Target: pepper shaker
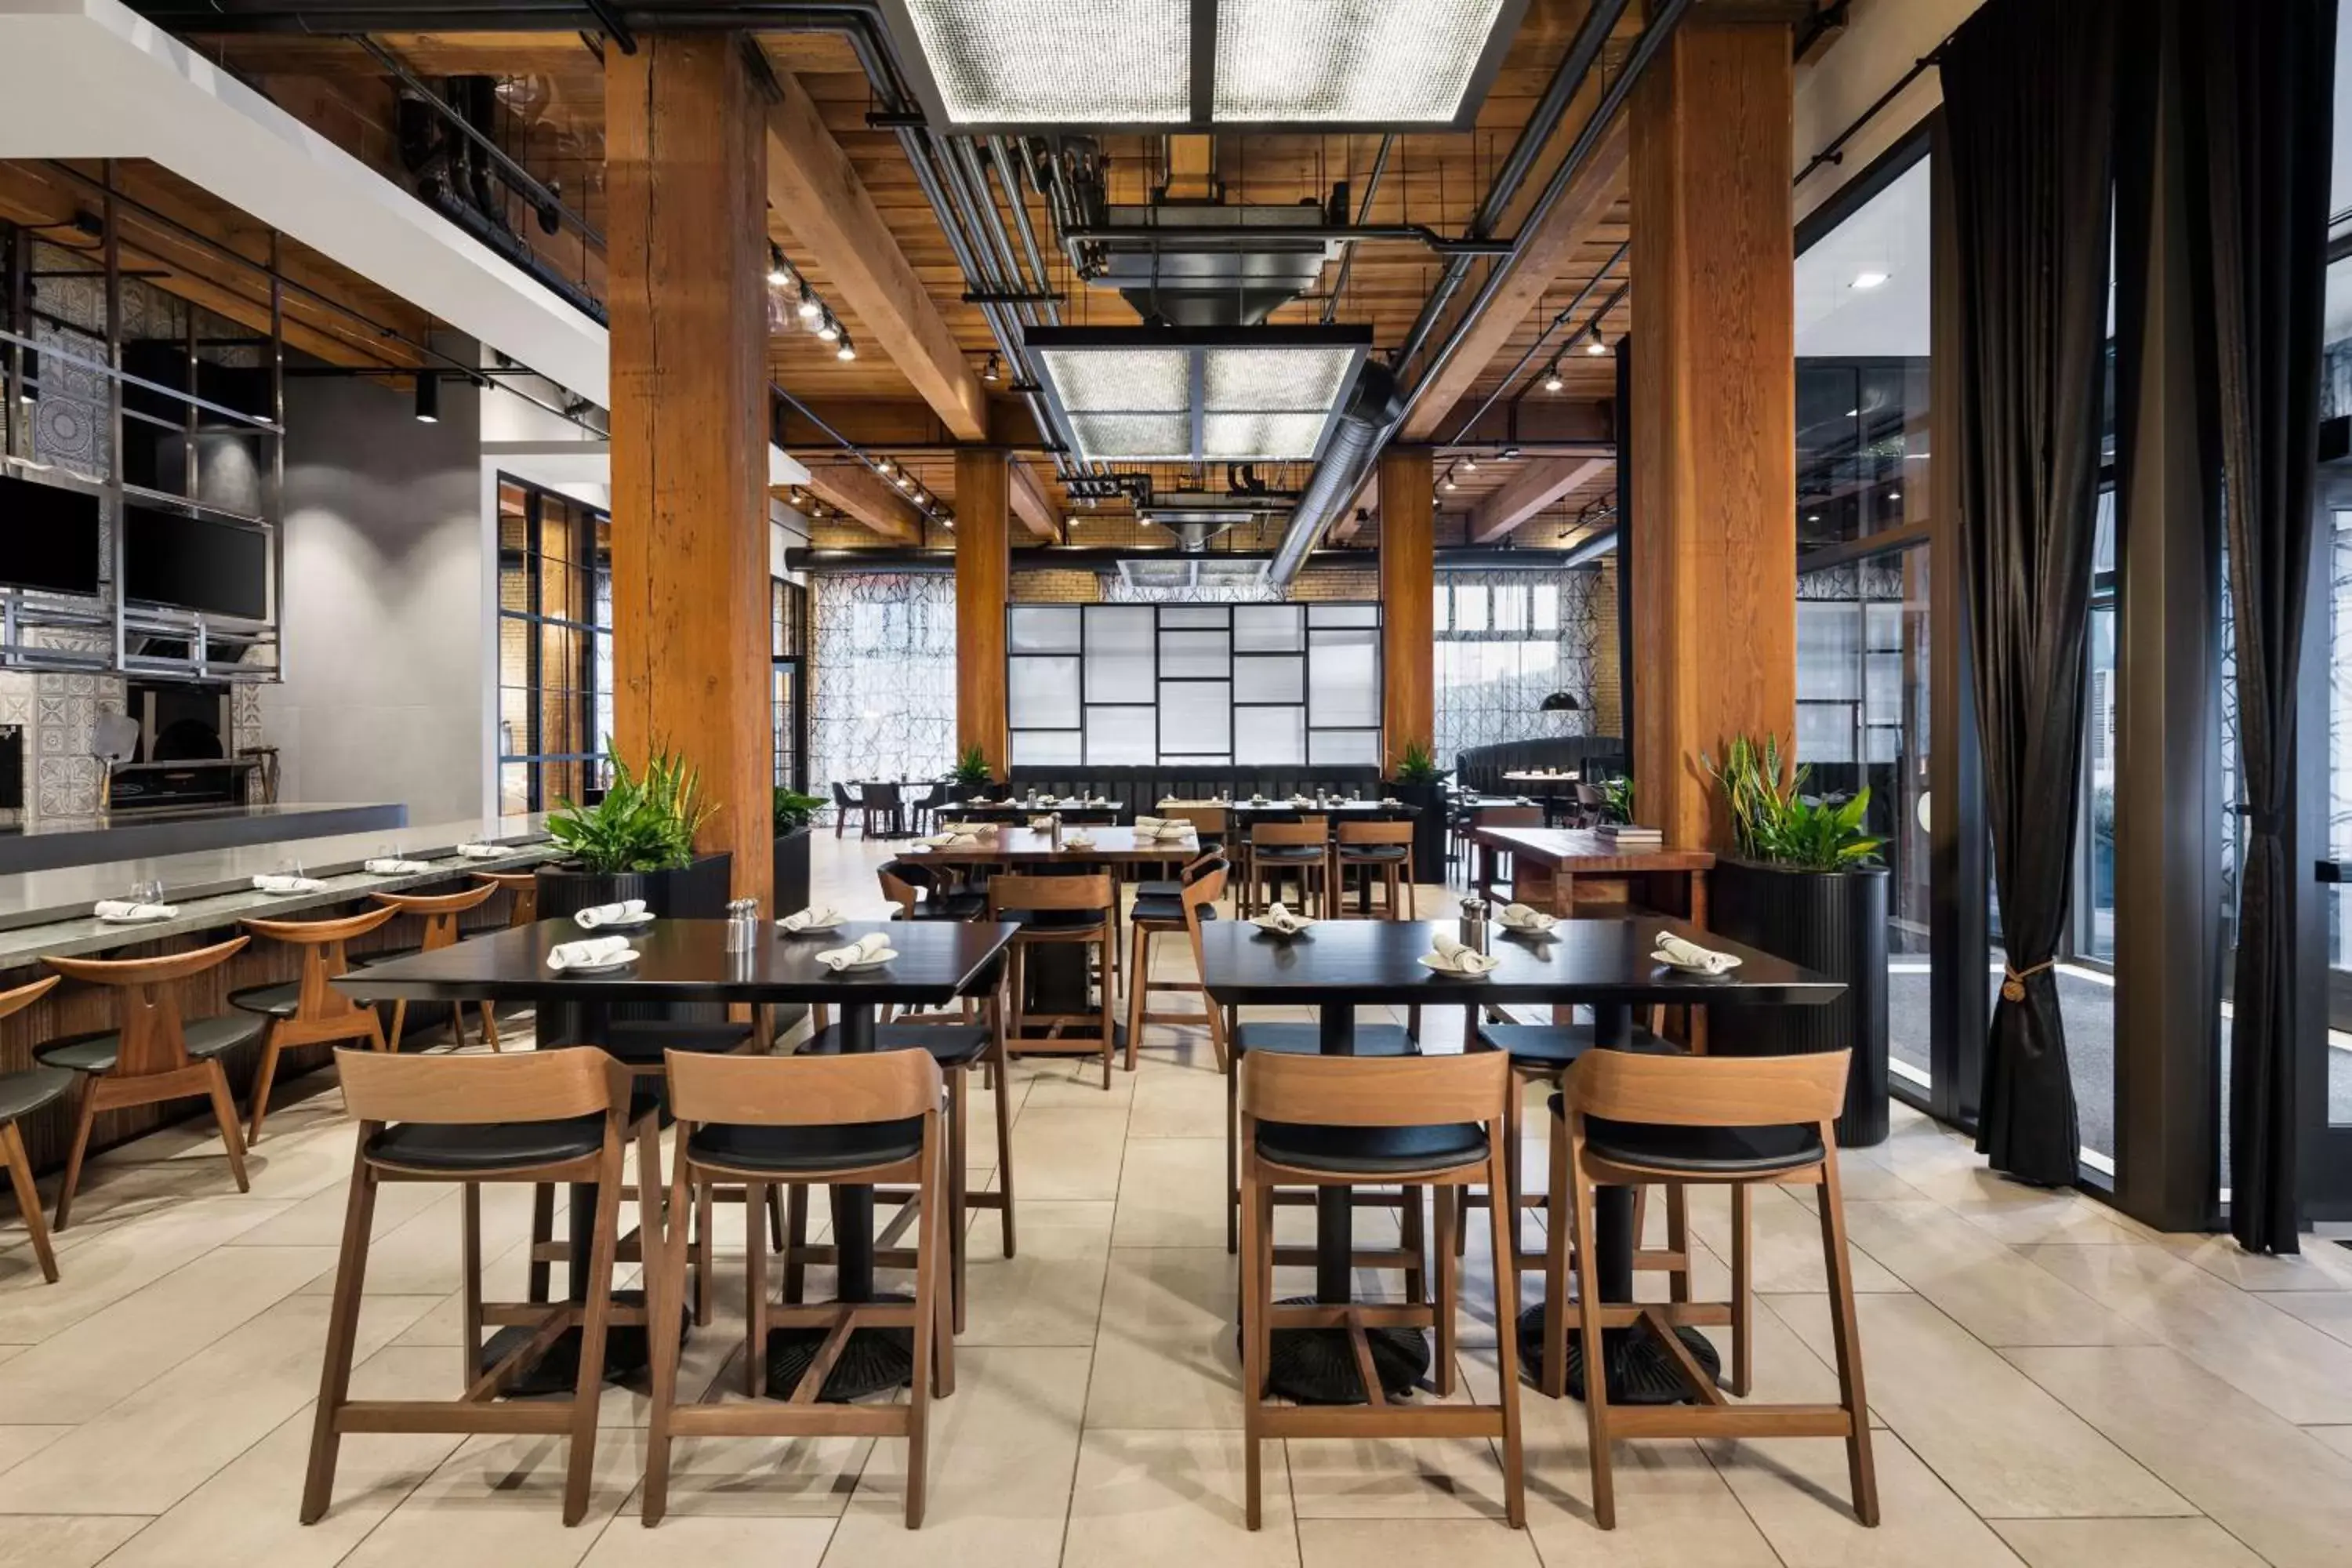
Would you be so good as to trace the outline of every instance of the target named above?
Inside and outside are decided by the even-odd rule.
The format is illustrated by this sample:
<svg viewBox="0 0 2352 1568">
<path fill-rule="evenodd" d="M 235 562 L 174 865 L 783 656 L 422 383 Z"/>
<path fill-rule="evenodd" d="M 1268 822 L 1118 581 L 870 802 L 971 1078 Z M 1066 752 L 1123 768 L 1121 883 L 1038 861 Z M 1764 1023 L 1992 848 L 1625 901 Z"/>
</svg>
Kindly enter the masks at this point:
<svg viewBox="0 0 2352 1568">
<path fill-rule="evenodd" d="M 1485 953 L 1489 951 L 1489 906 L 1486 900 L 1473 891 L 1461 900 L 1459 909 L 1459 940 L 1465 946 L 1476 952 Z"/>
</svg>

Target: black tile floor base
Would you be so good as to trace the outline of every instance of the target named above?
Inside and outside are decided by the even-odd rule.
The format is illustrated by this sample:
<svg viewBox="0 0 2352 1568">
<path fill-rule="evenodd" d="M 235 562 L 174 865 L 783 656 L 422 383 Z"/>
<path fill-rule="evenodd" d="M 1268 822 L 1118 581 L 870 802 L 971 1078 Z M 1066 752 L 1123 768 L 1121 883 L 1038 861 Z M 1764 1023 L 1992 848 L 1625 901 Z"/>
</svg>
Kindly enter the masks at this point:
<svg viewBox="0 0 2352 1568">
<path fill-rule="evenodd" d="M 1269 1339 L 1268 1392 L 1303 1405 L 1360 1405 L 1368 1403 L 1348 1331 L 1341 1329 L 1307 1328 L 1274 1331 Z M 1385 1396 L 1393 1400 L 1412 1394 L 1428 1372 L 1433 1359 L 1427 1332 L 1412 1328 L 1381 1327 L 1366 1330 L 1371 1355 Z M 1283 1306 L 1315 1306 L 1315 1298 L 1298 1298 L 1277 1303 Z"/>
<path fill-rule="evenodd" d="M 1695 1402 L 1697 1396 L 1683 1375 L 1678 1363 L 1645 1326 L 1604 1330 L 1610 1404 L 1623 1405 L 1658 1405 Z M 1522 1310 L 1517 1319 L 1517 1334 L 1523 1377 L 1539 1385 L 1543 1372 L 1543 1305 L 1539 1302 Z M 1581 1344 L 1571 1304 L 1567 1345 L 1566 1389 L 1570 1398 L 1583 1399 L 1584 1370 Z M 1713 1380 L 1720 1369 L 1720 1353 L 1714 1343 L 1697 1330 L 1685 1326 L 1675 1331 L 1699 1367 Z"/>
<path fill-rule="evenodd" d="M 572 1394 L 576 1387 L 583 1331 L 576 1327 L 564 1331 L 535 1362 L 524 1369 L 508 1386 L 508 1397 L 535 1397 Z M 617 1324 L 607 1328 L 604 1378 L 607 1384 L 641 1381 L 649 1369 L 649 1337 L 644 1326 Z M 529 1341 L 534 1332 L 528 1325 L 510 1325 L 495 1331 L 482 1347 L 478 1363 L 485 1373 L 515 1347 Z M 640 1291 L 616 1291 L 614 1305 L 643 1308 L 645 1298 Z"/>
<path fill-rule="evenodd" d="M 912 1328 L 866 1328 L 853 1334 L 826 1378 L 818 1398 L 824 1403 L 845 1403 L 908 1386 L 913 1379 L 914 1344 Z M 827 1328 L 772 1328 L 767 1340 L 767 1391 L 771 1398 L 790 1400 L 829 1335 Z M 872 1299 L 875 1304 L 911 1304 L 911 1297 L 879 1295 Z"/>
</svg>

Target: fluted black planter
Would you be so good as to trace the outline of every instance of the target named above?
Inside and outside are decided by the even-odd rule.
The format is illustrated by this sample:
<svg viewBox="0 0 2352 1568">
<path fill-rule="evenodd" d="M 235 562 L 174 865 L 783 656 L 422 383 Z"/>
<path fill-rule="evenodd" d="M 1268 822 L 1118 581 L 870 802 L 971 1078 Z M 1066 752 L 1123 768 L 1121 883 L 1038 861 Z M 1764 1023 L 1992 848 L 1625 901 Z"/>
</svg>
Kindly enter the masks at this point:
<svg viewBox="0 0 2352 1568">
<path fill-rule="evenodd" d="M 1718 860 L 1709 881 L 1709 926 L 1725 936 L 1843 982 L 1847 989 L 1836 1002 L 1822 1006 L 1754 1006 L 1717 1004 L 1710 1008 L 1709 1050 L 1723 1055 L 1801 1054 L 1850 1048 L 1853 1053 L 1844 1110 L 1835 1128 L 1842 1147 L 1862 1147 L 1882 1142 L 1888 1134 L 1887 909 L 1889 876 L 1884 866 L 1823 872 L 1726 858 Z"/>
<path fill-rule="evenodd" d="M 810 829 L 805 826 L 774 836 L 772 857 L 773 913 L 779 917 L 807 908 L 811 895 Z"/>
<path fill-rule="evenodd" d="M 1447 878 L 1444 860 L 1446 799 L 1443 782 L 1415 784 L 1391 780 L 1381 784 L 1382 794 L 1420 809 L 1414 818 L 1413 854 L 1417 879 L 1423 883 L 1444 883 Z"/>
</svg>

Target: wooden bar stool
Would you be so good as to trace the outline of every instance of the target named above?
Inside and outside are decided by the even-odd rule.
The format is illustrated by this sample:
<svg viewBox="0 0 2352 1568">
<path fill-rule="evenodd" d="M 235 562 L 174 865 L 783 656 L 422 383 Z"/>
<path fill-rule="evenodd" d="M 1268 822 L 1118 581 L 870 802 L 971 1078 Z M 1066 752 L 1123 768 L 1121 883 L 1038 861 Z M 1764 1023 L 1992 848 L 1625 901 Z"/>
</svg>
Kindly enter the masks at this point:
<svg viewBox="0 0 2352 1568">
<path fill-rule="evenodd" d="M 327 983 L 348 971 L 345 943 L 352 938 L 373 931 L 396 917 L 394 909 L 381 908 L 355 916 L 317 921 L 245 921 L 241 923 L 253 933 L 302 948 L 301 973 L 294 982 L 241 988 L 227 994 L 230 1005 L 267 1019 L 259 1061 L 251 1093 L 247 1142 L 258 1142 L 280 1056 L 289 1047 L 361 1038 L 379 1051 L 389 1047 L 373 1007 L 352 1000 Z"/>
<path fill-rule="evenodd" d="M 458 893 L 437 895 L 376 893 L 371 895 L 378 903 L 399 912 L 417 915 L 424 921 L 422 940 L 417 949 L 404 951 L 436 951 L 455 945 L 460 937 L 458 916 L 484 905 L 498 890 L 497 885 L 483 885 Z M 478 1004 L 483 1042 L 494 1051 L 500 1049 L 492 1005 L 486 1001 Z M 399 1050 L 404 1028 L 405 1000 L 395 1001 L 390 1040 L 392 1051 Z M 457 1046 L 464 1046 L 463 1004 L 453 1004 L 452 1033 Z M 379 962 L 394 954 L 373 955 Z"/>
<path fill-rule="evenodd" d="M 1317 915 L 1329 916 L 1330 859 L 1328 821 L 1316 816 L 1295 822 L 1258 822 L 1250 826 L 1248 883 L 1244 895 L 1250 912 L 1263 910 L 1280 892 L 1285 875 L 1297 879 L 1301 910 L 1306 910 L 1311 891 Z"/>
<path fill-rule="evenodd" d="M 73 1074 L 60 1068 L 38 1066 L 0 1076 L 0 1155 L 5 1157 L 13 1190 L 45 1281 L 54 1284 L 59 1278 L 37 1187 L 17 1123 L 21 1118 L 42 1110 L 64 1096 L 73 1087 Z M 0 994 L 0 1019 L 26 1008 L 62 982 L 58 975 L 50 975 Z"/>
<path fill-rule="evenodd" d="M 940 1068 L 927 1051 L 902 1049 L 811 1057 L 709 1057 L 672 1054 L 668 1060 L 670 1101 L 679 1124 L 659 1267 L 648 1270 L 655 1307 L 653 1384 L 642 1520 L 653 1526 L 665 1513 L 671 1444 L 677 1436 L 904 1436 L 908 1445 L 905 1523 L 918 1528 L 924 1510 L 929 1402 L 952 1392 L 952 1342 L 941 1300 L 950 1210 Z M 771 1306 L 761 1213 L 774 1186 L 912 1182 L 919 1227 L 914 1256 L 915 1300 L 886 1301 Z M 717 1184 L 742 1186 L 746 1203 L 746 1389 L 756 1397 L 767 1389 L 768 1329 L 821 1326 L 827 1337 L 787 1398 L 746 1404 L 678 1403 L 677 1375 L 686 1251 L 683 1222 L 697 1189 Z M 913 1389 L 906 1404 L 823 1404 L 822 1391 L 855 1332 L 896 1328 L 912 1332 Z"/>
<path fill-rule="evenodd" d="M 1243 1144 L 1243 1330 L 1247 1525 L 1260 1527 L 1262 1440 L 1291 1437 L 1467 1436 L 1501 1438 L 1507 1522 L 1523 1528 L 1525 1510 L 1516 1334 L 1516 1272 L 1496 1270 L 1499 1404 L 1393 1405 L 1382 1393 L 1366 1330 L 1391 1327 L 1434 1329 L 1434 1386 L 1441 1397 L 1453 1392 L 1458 1275 L 1450 1243 L 1453 1205 L 1440 1194 L 1435 1289 L 1402 1304 L 1336 1303 L 1278 1306 L 1274 1300 L 1273 1195 L 1275 1188 L 1351 1185 L 1372 1180 L 1442 1188 L 1503 1182 L 1501 1135 L 1508 1064 L 1494 1053 L 1385 1058 L 1260 1052 L 1240 1062 Z M 1269 1404 L 1265 1394 L 1273 1330 L 1293 1328 L 1343 1328 L 1350 1339 L 1368 1403 L 1355 1407 Z M 1492 1216 L 1496 1257 L 1508 1245 L 1499 1210 Z"/>
<path fill-rule="evenodd" d="M 569 1436 L 563 1522 L 579 1523 L 588 1502 L 608 1327 L 647 1321 L 646 1310 L 614 1306 L 613 1290 L 625 1150 L 635 1141 L 640 1163 L 640 1236 L 659 1236 L 660 1165 L 656 1120 L 651 1103 L 635 1104 L 627 1070 L 592 1047 L 571 1047 L 493 1058 L 423 1056 L 339 1049 L 336 1053 L 345 1100 L 359 1130 L 299 1520 L 313 1524 L 329 1508 L 341 1436 L 363 1432 L 541 1434 Z M 452 1182 L 463 1187 L 464 1392 L 454 1400 L 351 1400 L 349 1388 L 377 1190 L 386 1182 Z M 479 1188 L 488 1182 L 595 1183 L 597 1197 L 586 1302 L 491 1303 L 481 1301 Z M 570 1328 L 581 1329 L 578 1383 L 570 1400 L 497 1403 L 503 1390 Z M 481 1368 L 481 1329 L 518 1324 L 532 1330 L 488 1369 Z"/>
<path fill-rule="evenodd" d="M 1339 898 L 1344 900 L 1344 873 L 1353 868 L 1363 879 L 1364 904 L 1369 908 L 1370 882 L 1376 874 L 1382 881 L 1386 919 L 1417 918 L 1414 887 L 1417 879 L 1412 852 L 1413 825 L 1411 821 L 1342 821 L 1337 826 L 1334 850 L 1335 872 L 1342 880 L 1335 884 Z M 1399 889 L 1402 882 L 1404 899 L 1400 904 Z"/>
<path fill-rule="evenodd" d="M 998 874 L 986 889 L 989 919 L 1017 921 L 1020 927 L 1012 943 L 1011 1003 L 1008 1047 L 1029 1055 L 1100 1055 L 1105 1091 L 1110 1088 L 1116 1037 L 1116 888 L 1108 872 L 1075 875 Z M 1100 1005 L 1095 1011 L 1055 1014 L 1027 1012 L 1028 955 L 1040 947 L 1065 945 L 1089 949 L 1098 970 Z M 1048 1035 L 1034 1038 L 1025 1032 L 1034 1024 L 1046 1026 Z M 1071 1026 L 1092 1026 L 1094 1034 L 1066 1035 Z"/>
<path fill-rule="evenodd" d="M 119 960 L 50 957 L 43 961 L 67 978 L 121 989 L 120 1030 L 65 1037 L 36 1048 L 38 1062 L 79 1074 L 77 1124 L 58 1201 L 54 1230 L 65 1231 L 95 1121 L 102 1111 L 199 1097 L 210 1100 L 237 1190 L 248 1191 L 238 1119 L 220 1057 L 256 1037 L 262 1020 L 239 1012 L 184 1025 L 175 987 L 179 982 L 213 969 L 244 948 L 251 939 L 240 936 L 212 946 L 163 957 Z"/>
<path fill-rule="evenodd" d="M 1864 1525 L 1877 1525 L 1879 1511 L 1833 1124 L 1843 1108 L 1849 1052 L 1743 1058 L 1647 1054 L 1605 1048 L 1586 1053 L 1568 1072 L 1564 1092 L 1552 1098 L 1551 1192 L 1571 1196 L 1581 1355 L 1586 1369 L 1607 1365 L 1603 1337 L 1610 1331 L 1647 1332 L 1664 1349 L 1701 1403 L 1612 1407 L 1605 1376 L 1584 1377 L 1595 1517 L 1603 1530 L 1615 1526 L 1611 1444 L 1614 1438 L 1835 1436 L 1845 1439 L 1854 1509 Z M 1750 1198 L 1758 1183 L 1816 1185 L 1841 1398 L 1839 1405 L 1731 1405 L 1677 1330 L 1727 1323 L 1733 1332 L 1729 1394 L 1744 1396 L 1750 1385 Z M 1660 1182 L 1729 1185 L 1733 1232 L 1731 1302 L 1647 1304 L 1603 1301 L 1593 1246 L 1596 1184 L 1635 1185 Z M 1547 1253 L 1544 1382 L 1556 1397 L 1565 1381 L 1570 1230 L 1556 1206 Z"/>
<path fill-rule="evenodd" d="M 512 897 L 508 926 L 511 929 L 536 923 L 538 879 L 533 871 L 517 872 L 477 872 L 478 880 L 510 893 Z"/>
<path fill-rule="evenodd" d="M 1214 1010 L 1197 977 L 1190 982 L 1150 980 L 1150 942 L 1154 935 L 1185 933 L 1195 921 L 1216 920 L 1215 900 L 1223 896 L 1228 872 L 1227 863 L 1218 855 L 1204 855 L 1188 864 L 1171 896 L 1147 895 L 1140 889 L 1129 910 L 1130 954 L 1127 971 L 1129 999 L 1125 1060 L 1126 1071 L 1135 1071 L 1139 1037 L 1146 1025 L 1155 1023 L 1197 1026 L 1208 1023 Z M 1154 1013 L 1150 1010 L 1150 993 L 1156 990 L 1191 993 L 1202 996 L 1206 1013 Z"/>
</svg>

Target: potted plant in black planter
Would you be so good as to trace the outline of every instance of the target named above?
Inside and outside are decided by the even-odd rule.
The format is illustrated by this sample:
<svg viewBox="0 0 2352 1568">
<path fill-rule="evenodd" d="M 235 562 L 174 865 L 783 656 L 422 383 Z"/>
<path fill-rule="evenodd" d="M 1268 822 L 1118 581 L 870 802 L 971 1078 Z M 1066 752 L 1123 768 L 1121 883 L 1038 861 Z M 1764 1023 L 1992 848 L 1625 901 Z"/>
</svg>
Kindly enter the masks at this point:
<svg viewBox="0 0 2352 1568">
<path fill-rule="evenodd" d="M 1839 980 L 1847 987 L 1838 1001 L 1823 1006 L 1713 1006 L 1709 1049 L 1718 1054 L 1794 1054 L 1852 1048 L 1845 1111 L 1837 1121 L 1837 1138 L 1847 1147 L 1882 1142 L 1888 1132 L 1887 934 L 1888 872 L 1876 855 L 1883 840 L 1867 830 L 1868 789 L 1843 801 L 1805 795 L 1807 771 L 1784 757 L 1777 736 L 1756 742 L 1743 736 L 1733 740 L 1720 766 L 1702 756 L 1701 764 L 1723 790 L 1732 820 L 1738 853 L 1719 858 L 1710 879 L 1710 925 L 1723 935 Z"/>
<path fill-rule="evenodd" d="M 1424 881 L 1444 881 L 1444 876 L 1446 805 L 1444 784 L 1445 776 L 1426 742 L 1409 740 L 1400 751 L 1392 776 L 1383 786 L 1385 794 L 1418 809 L 1414 820 L 1413 858 L 1416 875 Z"/>
<path fill-rule="evenodd" d="M 656 749 L 639 775 L 608 742 L 607 759 L 612 779 L 602 799 L 592 806 L 563 800 L 547 820 L 547 831 L 564 854 L 537 869 L 538 907 L 542 918 L 569 915 L 594 905 L 641 898 L 656 917 L 722 919 L 730 890 L 731 856 L 726 853 L 697 855 L 694 837 L 716 807 L 701 799 L 698 773 L 677 756 Z"/>
<path fill-rule="evenodd" d="M 961 803 L 973 798 L 984 791 L 993 782 L 992 771 L 982 747 L 975 742 L 961 752 L 948 776 L 950 787 L 946 798 L 950 803 Z"/>
<path fill-rule="evenodd" d="M 772 814 L 774 844 L 772 866 L 774 910 L 780 915 L 806 908 L 810 891 L 810 826 L 815 813 L 826 805 L 824 798 L 778 786 L 772 793 Z"/>
</svg>

